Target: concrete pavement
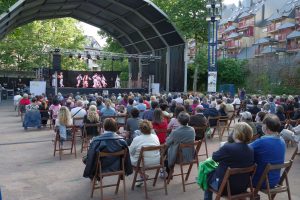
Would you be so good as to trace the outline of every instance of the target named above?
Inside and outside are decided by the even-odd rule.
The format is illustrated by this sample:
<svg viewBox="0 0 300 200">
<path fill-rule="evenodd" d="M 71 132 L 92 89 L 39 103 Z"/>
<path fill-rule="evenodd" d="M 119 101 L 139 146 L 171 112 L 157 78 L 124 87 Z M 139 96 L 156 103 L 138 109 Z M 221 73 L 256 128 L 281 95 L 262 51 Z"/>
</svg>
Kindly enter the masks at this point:
<svg viewBox="0 0 300 200">
<path fill-rule="evenodd" d="M 47 129 L 38 130 L 34 129 L 24 130 L 21 125 L 21 120 L 13 110 L 12 101 L 5 101 L 0 104 L 0 184 L 3 200 L 83 200 L 90 199 L 91 184 L 90 180 L 82 177 L 83 171 L 85 166 L 81 161 L 83 154 L 80 153 L 79 142 L 77 146 L 77 159 L 72 155 L 63 155 L 61 162 L 58 156 L 53 158 L 53 147 L 54 131 Z M 168 196 L 164 195 L 164 190 L 149 192 L 150 199 L 158 199 L 162 200 L 167 199 L 184 199 L 188 200 L 203 199 L 204 192 L 195 184 L 187 186 L 185 194 L 183 191 L 180 177 L 175 177 L 168 186 Z M 289 174 L 289 178 L 292 195 L 292 199 L 300 200 L 300 160 L 298 155 Z M 133 176 L 126 177 L 126 191 L 128 195 L 128 199 L 145 199 L 143 188 L 137 188 L 132 192 L 130 188 Z M 114 188 L 107 188 L 103 191 L 107 199 L 122 199 L 122 194 L 123 190 L 121 185 L 118 195 L 114 196 Z M 218 148 L 219 142 L 218 137 L 208 141 L 209 155 Z M 197 169 L 193 168 L 189 181 L 194 181 L 197 174 Z M 290 146 L 287 150 L 286 158 L 288 159 L 294 149 Z M 93 199 L 100 199 L 100 190 L 96 190 Z M 287 194 L 280 194 L 275 199 L 287 199 Z M 104 183 L 111 183 L 116 179 L 110 178 L 105 178 Z M 162 186 L 163 181 L 159 179 L 158 186 Z M 264 194 L 262 199 L 267 199 Z M 153 188 L 149 182 L 149 188 Z"/>
</svg>

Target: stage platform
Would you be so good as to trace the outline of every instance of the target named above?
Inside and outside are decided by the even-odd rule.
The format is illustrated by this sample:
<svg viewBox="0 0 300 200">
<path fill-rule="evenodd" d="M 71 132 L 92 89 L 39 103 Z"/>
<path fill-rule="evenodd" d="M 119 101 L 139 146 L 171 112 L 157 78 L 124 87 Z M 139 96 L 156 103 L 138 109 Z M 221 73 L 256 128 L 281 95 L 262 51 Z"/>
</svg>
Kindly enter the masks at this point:
<svg viewBox="0 0 300 200">
<path fill-rule="evenodd" d="M 117 95 L 117 94 L 122 93 L 127 93 L 131 92 L 135 93 L 139 93 L 143 94 L 148 92 L 149 91 L 143 88 L 103 88 L 99 89 L 91 88 L 75 88 L 65 87 L 63 88 L 58 88 L 58 93 L 59 91 L 62 95 L 66 95 L 71 93 L 75 94 L 78 92 L 81 94 L 86 94 L 86 95 L 90 94 L 94 94 L 97 93 L 101 95 L 103 94 L 103 91 L 108 91 L 109 96 L 110 95 L 113 93 Z M 55 92 L 55 88 L 47 88 L 47 94 L 54 94 Z"/>
</svg>

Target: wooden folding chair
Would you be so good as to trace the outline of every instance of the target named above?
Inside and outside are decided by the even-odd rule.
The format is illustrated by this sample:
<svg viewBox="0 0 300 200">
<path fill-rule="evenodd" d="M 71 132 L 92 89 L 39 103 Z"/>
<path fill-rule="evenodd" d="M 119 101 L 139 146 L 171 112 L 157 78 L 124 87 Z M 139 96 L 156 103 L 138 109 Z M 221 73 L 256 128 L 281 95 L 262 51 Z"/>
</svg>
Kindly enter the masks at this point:
<svg viewBox="0 0 300 200">
<path fill-rule="evenodd" d="M 268 195 L 268 199 L 271 200 L 273 200 L 278 193 L 287 192 L 288 194 L 288 199 L 291 200 L 291 196 L 288 179 L 288 173 L 292 165 L 293 161 L 294 160 L 291 160 L 282 164 L 277 164 L 273 165 L 268 163 L 256 187 L 255 192 L 256 196 L 259 197 L 258 192 L 260 191 Z M 275 170 L 282 170 L 280 169 L 284 169 L 284 170 L 280 178 L 280 180 L 278 184 L 273 188 L 270 187 L 270 185 L 268 175 L 270 171 Z M 266 189 L 262 189 L 262 185 L 265 183 L 266 185 Z M 286 184 L 284 186 L 284 182 L 285 180 Z"/>
<path fill-rule="evenodd" d="M 256 170 L 256 165 L 252 165 L 252 166 L 245 168 L 232 168 L 228 167 L 225 174 L 222 182 L 220 186 L 218 191 L 213 190 L 215 189 L 210 188 L 208 189 L 212 192 L 216 194 L 216 198 L 214 199 L 218 200 L 222 198 L 222 197 L 230 200 L 238 199 L 236 200 L 248 198 L 253 199 L 255 194 L 254 191 L 255 191 L 252 184 L 252 179 L 254 174 Z M 250 191 L 246 191 L 242 193 L 238 194 L 231 194 L 231 190 L 230 181 L 231 177 L 241 175 L 243 174 L 249 174 L 249 177 L 248 188 L 250 188 Z M 223 194 L 226 188 L 227 190 L 227 196 L 223 195 Z"/>
<path fill-rule="evenodd" d="M 210 129 L 213 129 L 213 131 L 210 137 L 211 138 L 213 138 L 216 130 L 218 131 L 218 135 L 220 134 L 220 130 L 218 120 L 219 122 L 219 116 L 215 117 L 213 117 L 209 116 L 208 119 Z M 212 126 L 210 125 L 212 120 L 213 121 L 216 120 L 216 125 Z"/>
<path fill-rule="evenodd" d="M 236 112 L 234 111 L 228 111 L 228 115 L 229 117 L 230 115 L 229 120 L 228 128 L 232 127 L 231 126 L 232 121 L 234 121 L 235 124 Z"/>
<path fill-rule="evenodd" d="M 206 156 L 207 159 L 208 157 L 208 152 L 206 138 L 206 133 L 208 126 L 204 126 L 200 127 L 193 126 L 194 129 L 196 133 L 199 132 L 197 133 L 201 132 L 199 133 L 203 132 L 204 136 L 203 139 L 199 140 L 200 144 L 199 152 L 201 149 L 202 143 L 204 143 L 205 149 L 205 153 L 203 154 L 198 154 L 198 156 Z"/>
<path fill-rule="evenodd" d="M 74 132 L 76 133 L 76 137 L 80 139 L 81 140 L 83 140 L 83 127 L 78 125 L 75 125 L 79 122 L 82 122 L 83 125 L 83 122 L 84 118 L 82 117 L 75 117 L 73 118 Z"/>
<path fill-rule="evenodd" d="M 165 174 L 163 178 L 164 180 L 164 186 L 160 188 L 156 188 L 151 190 L 148 190 L 147 185 L 147 180 L 154 180 L 153 183 L 153 187 L 155 187 L 160 169 L 164 169 L 164 163 L 166 147 L 165 145 L 159 145 L 161 146 L 156 146 L 142 147 L 139 158 L 137 164 L 137 166 L 133 166 L 134 172 L 134 176 L 131 189 L 134 190 L 135 184 L 137 182 L 144 182 L 145 197 L 148 199 L 148 191 L 154 191 L 164 189 L 165 191 L 165 195 L 167 195 L 167 186 Z M 160 153 L 160 161 L 159 163 L 155 165 L 147 166 L 145 164 L 145 159 L 144 154 L 151 151 L 159 151 Z M 145 175 L 147 171 L 151 171 L 149 170 L 156 170 L 155 176 L 152 178 L 145 178 L 145 176 L 144 176 L 143 180 L 137 180 L 138 173 L 140 172 Z"/>
<path fill-rule="evenodd" d="M 68 138 L 62 142 L 71 142 L 71 147 L 67 148 L 63 148 L 62 146 L 61 139 L 59 132 L 59 131 L 57 128 L 55 131 L 56 135 L 55 133 L 54 148 L 54 152 L 53 156 L 55 157 L 57 150 L 59 153 L 60 160 L 61 160 L 63 152 L 63 151 L 68 150 L 70 150 L 70 154 L 72 154 L 74 149 L 74 154 L 76 159 L 77 158 L 76 149 L 76 136 L 75 127 L 73 126 L 69 126 L 66 128 L 71 130 L 71 137 L 69 140 Z"/>
<path fill-rule="evenodd" d="M 81 153 L 82 153 L 84 149 L 88 150 L 89 144 L 89 140 L 91 139 L 88 135 L 88 129 L 91 128 L 97 128 L 98 134 L 99 136 L 101 132 L 101 127 L 100 123 L 96 123 L 90 124 L 85 123 L 83 129 L 83 133 L 81 147 Z"/>
<path fill-rule="evenodd" d="M 289 119 L 287 120 L 291 119 L 291 115 L 295 112 L 290 110 L 285 112 L 286 119 Z"/>
<path fill-rule="evenodd" d="M 96 171 L 92 181 L 92 185 L 91 198 L 93 198 L 94 190 L 100 188 L 101 196 L 101 200 L 103 200 L 103 188 L 116 186 L 115 193 L 116 194 L 117 194 L 119 189 L 121 178 L 123 181 L 123 199 L 127 199 L 126 191 L 125 172 L 125 158 L 127 155 L 127 149 L 125 149 L 120 151 L 112 153 L 100 152 L 98 152 L 97 158 Z M 101 158 L 103 158 L 104 157 L 119 157 L 120 159 L 120 168 L 118 171 L 106 172 L 102 172 L 102 167 Z M 116 184 L 103 185 L 103 179 L 104 177 L 108 177 L 110 176 L 118 176 L 118 180 Z M 97 181 L 99 181 L 99 185 L 97 185 Z"/>
<path fill-rule="evenodd" d="M 221 131 L 219 133 L 219 140 L 222 141 L 222 138 L 224 134 L 225 130 L 226 128 L 228 132 L 228 136 L 229 134 L 229 128 L 228 126 L 229 122 L 229 118 L 226 116 L 220 116 L 218 122 L 218 126 Z"/>
<path fill-rule="evenodd" d="M 181 144 L 179 145 L 177 153 L 177 158 L 179 158 L 180 172 L 181 173 L 175 174 L 174 173 L 174 167 L 170 169 L 170 171 L 168 175 L 168 178 L 167 183 L 169 184 L 171 179 L 175 176 L 181 176 L 183 189 L 184 193 L 186 191 L 185 186 L 188 185 L 196 183 L 197 182 L 191 182 L 187 183 L 191 170 L 194 164 L 196 164 L 198 170 L 199 162 L 198 157 L 198 153 L 200 148 L 201 142 L 197 141 L 193 142 L 195 143 Z M 189 148 L 194 150 L 193 155 L 193 160 L 189 162 L 184 162 L 183 154 L 183 150 Z M 184 174 L 183 167 L 185 166 L 189 166 L 188 171 L 185 173 Z M 185 177 L 183 176 L 186 175 Z"/>
</svg>

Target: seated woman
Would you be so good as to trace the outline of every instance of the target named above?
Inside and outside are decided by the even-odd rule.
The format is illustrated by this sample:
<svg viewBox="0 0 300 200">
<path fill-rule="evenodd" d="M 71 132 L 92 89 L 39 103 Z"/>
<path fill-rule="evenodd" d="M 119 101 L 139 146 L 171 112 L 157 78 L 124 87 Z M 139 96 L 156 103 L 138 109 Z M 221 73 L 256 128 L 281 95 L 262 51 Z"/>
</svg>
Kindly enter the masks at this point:
<svg viewBox="0 0 300 200">
<path fill-rule="evenodd" d="M 160 144 L 164 144 L 166 142 L 167 132 L 168 123 L 166 119 L 163 116 L 162 110 L 158 108 L 157 108 L 154 110 L 152 123 L 153 127 L 153 128 L 156 132 L 157 136 L 159 139 Z"/>
<path fill-rule="evenodd" d="M 115 110 L 111 105 L 111 100 L 107 99 L 105 102 L 105 107 L 103 107 L 100 111 L 100 115 L 105 118 L 105 117 L 114 116 L 116 115 L 116 111 Z"/>
<path fill-rule="evenodd" d="M 154 134 L 150 133 L 152 132 L 152 126 L 151 122 L 147 120 L 143 120 L 139 125 L 140 130 L 142 134 L 134 138 L 129 148 L 131 163 L 133 166 L 137 166 L 137 164 L 140 154 L 142 147 L 157 146 L 161 145 L 160 144 L 158 137 Z M 145 165 L 148 166 L 155 165 L 159 164 L 160 160 L 160 152 L 158 151 L 151 151 L 145 153 L 144 156 Z M 144 174 L 140 174 L 142 179 L 146 175 Z"/>
<path fill-rule="evenodd" d="M 173 131 L 179 127 L 180 125 L 177 119 L 178 116 L 180 112 L 185 111 L 185 108 L 183 106 L 179 105 L 177 106 L 176 106 L 173 117 L 170 121 L 168 125 L 167 129 Z"/>
<path fill-rule="evenodd" d="M 248 145 L 252 138 L 252 128 L 248 124 L 244 122 L 240 122 L 235 125 L 233 132 L 233 137 L 234 143 L 226 143 L 217 151 L 213 153 L 212 158 L 214 161 L 219 163 L 218 167 L 215 170 L 208 174 L 207 179 L 209 187 L 211 187 L 215 190 L 218 190 L 223 179 L 226 171 L 228 167 L 235 168 L 243 168 L 252 166 L 254 163 L 254 153 L 252 149 Z M 249 178 L 248 176 L 240 175 L 241 176 L 232 177 L 230 186 L 231 188 L 231 194 L 238 194 L 243 192 L 247 189 Z M 207 200 L 212 200 L 212 192 L 206 189 L 204 199 Z"/>
<path fill-rule="evenodd" d="M 96 124 L 100 122 L 99 115 L 97 111 L 97 107 L 94 105 L 90 105 L 86 115 L 84 117 L 83 123 L 86 124 Z M 99 135 L 100 131 L 99 132 L 98 127 L 87 127 L 86 129 L 88 137 L 89 136 L 95 136 Z"/>
<path fill-rule="evenodd" d="M 71 114 L 69 110 L 66 106 L 62 106 L 59 111 L 58 116 L 55 122 L 55 127 L 58 128 L 59 133 L 62 141 L 67 139 L 69 131 L 67 131 L 67 127 L 72 125 L 73 121 L 72 122 Z"/>
<path fill-rule="evenodd" d="M 142 120 L 139 117 L 139 110 L 137 108 L 133 108 L 131 111 L 131 118 L 128 118 L 126 124 L 125 130 L 129 132 L 128 141 L 127 141 L 129 146 L 130 145 L 133 139 L 136 137 L 135 132 L 137 130 L 139 130 L 139 124 Z"/>
<path fill-rule="evenodd" d="M 90 145 L 86 159 L 84 161 L 86 165 L 83 176 L 92 179 L 95 175 L 97 159 L 97 152 L 106 152 L 111 153 L 120 151 L 128 148 L 126 141 L 120 136 L 116 133 L 118 129 L 117 123 L 114 119 L 110 118 L 105 118 L 103 125 L 104 129 L 104 133 L 98 136 L 94 137 Z M 121 163 L 119 158 L 115 157 L 104 157 L 101 159 L 102 165 L 102 172 L 111 172 L 120 170 Z M 131 165 L 130 156 L 125 156 L 125 174 L 128 175 L 132 174 L 133 170 Z"/>
<path fill-rule="evenodd" d="M 259 138 L 264 135 L 263 130 L 262 132 L 262 127 L 263 121 L 266 115 L 266 113 L 262 111 L 261 111 L 257 113 L 255 120 L 255 124 L 257 132 L 257 135 Z"/>
<path fill-rule="evenodd" d="M 46 126 L 49 118 L 50 117 L 49 114 L 49 108 L 47 103 L 44 99 L 39 106 L 40 113 L 42 120 L 41 119 L 42 126 Z"/>
</svg>

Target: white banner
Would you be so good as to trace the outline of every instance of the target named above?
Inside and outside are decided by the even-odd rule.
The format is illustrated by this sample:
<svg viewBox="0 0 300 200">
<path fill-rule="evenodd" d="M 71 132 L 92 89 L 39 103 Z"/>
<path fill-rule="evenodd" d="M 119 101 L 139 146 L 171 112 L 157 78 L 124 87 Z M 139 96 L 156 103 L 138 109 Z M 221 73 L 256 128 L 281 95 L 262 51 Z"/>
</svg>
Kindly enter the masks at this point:
<svg viewBox="0 0 300 200">
<path fill-rule="evenodd" d="M 151 87 L 152 91 L 152 94 L 159 94 L 160 90 L 160 84 L 158 83 L 152 83 Z"/>
<path fill-rule="evenodd" d="M 216 92 L 217 88 L 217 72 L 215 71 L 213 72 L 208 72 L 208 88 L 207 92 L 214 93 Z"/>
<path fill-rule="evenodd" d="M 44 81 L 30 81 L 30 93 L 34 95 L 34 96 L 37 95 L 42 95 L 44 93 L 45 95 L 46 91 L 46 82 Z"/>
</svg>

